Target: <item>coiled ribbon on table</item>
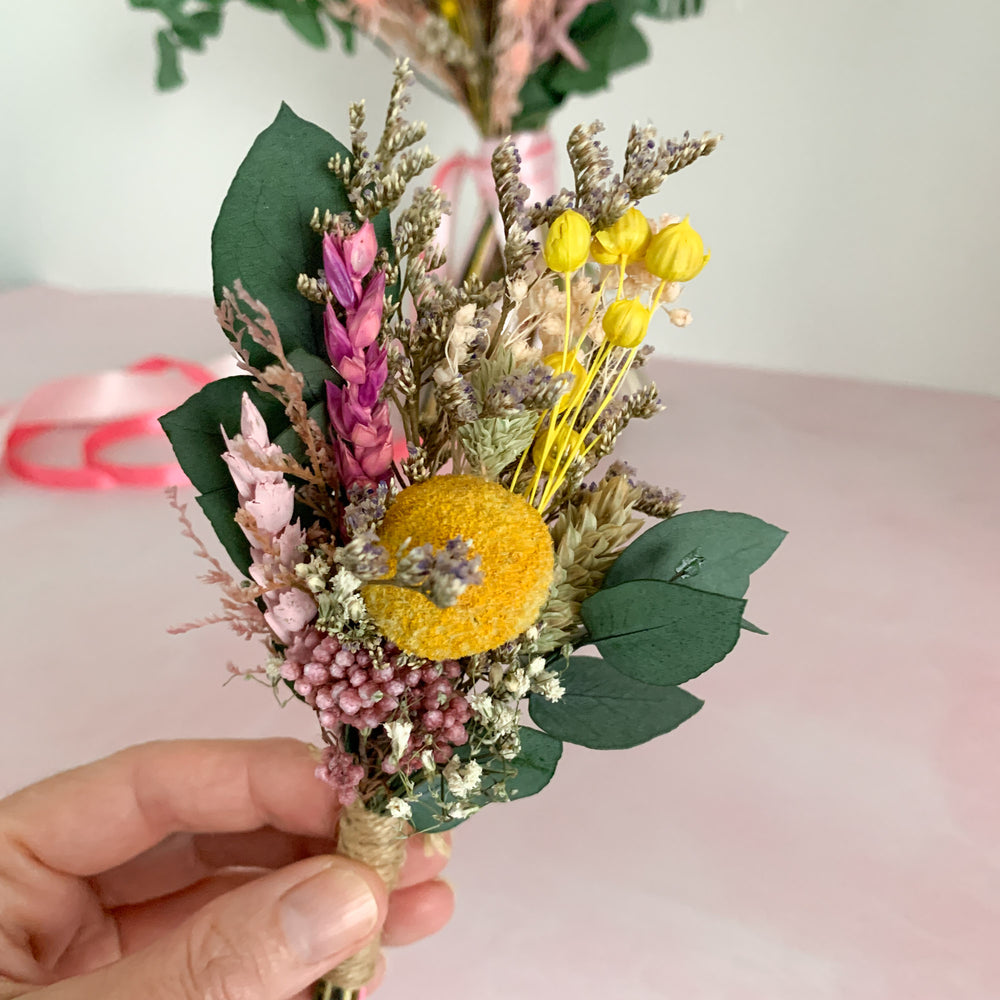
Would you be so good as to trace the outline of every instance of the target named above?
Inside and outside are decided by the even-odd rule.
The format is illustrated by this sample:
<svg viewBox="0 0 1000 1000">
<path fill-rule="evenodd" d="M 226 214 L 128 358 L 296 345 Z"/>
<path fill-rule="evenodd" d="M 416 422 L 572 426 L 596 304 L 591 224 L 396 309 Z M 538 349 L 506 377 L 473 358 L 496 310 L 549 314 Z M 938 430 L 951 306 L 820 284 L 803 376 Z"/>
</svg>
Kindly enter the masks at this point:
<svg viewBox="0 0 1000 1000">
<path fill-rule="evenodd" d="M 59 379 L 37 388 L 5 416 L 4 456 L 8 470 L 20 479 L 43 487 L 74 490 L 109 490 L 124 487 L 164 487 L 188 482 L 177 462 L 149 464 L 125 464 L 104 458 L 105 449 L 127 439 L 164 437 L 157 419 L 220 374 L 211 368 L 169 357 L 150 357 L 125 369 Z M 80 461 L 74 466 L 54 465 L 28 457 L 29 446 L 44 452 L 40 442 L 49 434 L 67 430 L 86 430 Z"/>
<path fill-rule="evenodd" d="M 41 487 L 71 490 L 111 490 L 126 487 L 164 487 L 188 482 L 177 463 L 128 464 L 105 459 L 104 450 L 126 439 L 163 437 L 158 418 L 192 393 L 223 373 L 220 363 L 207 367 L 168 357 L 150 357 L 125 369 L 66 378 L 42 385 L 5 414 L 0 414 L 0 453 L 12 475 Z M 492 213 L 498 235 L 502 233 L 492 175 L 491 156 L 498 141 L 485 139 L 476 154 L 459 153 L 442 163 L 433 179 L 456 212 L 464 182 L 471 181 L 479 204 L 472 231 L 474 237 Z M 549 133 L 540 131 L 515 134 L 514 141 L 521 155 L 521 179 L 529 189 L 534 200 L 544 201 L 556 191 L 554 143 Z M 29 445 L 37 452 L 45 436 L 62 430 L 90 428 L 83 442 L 81 460 L 76 466 L 54 465 L 28 457 Z M 451 217 L 445 215 L 437 239 L 454 262 L 461 250 Z"/>
</svg>

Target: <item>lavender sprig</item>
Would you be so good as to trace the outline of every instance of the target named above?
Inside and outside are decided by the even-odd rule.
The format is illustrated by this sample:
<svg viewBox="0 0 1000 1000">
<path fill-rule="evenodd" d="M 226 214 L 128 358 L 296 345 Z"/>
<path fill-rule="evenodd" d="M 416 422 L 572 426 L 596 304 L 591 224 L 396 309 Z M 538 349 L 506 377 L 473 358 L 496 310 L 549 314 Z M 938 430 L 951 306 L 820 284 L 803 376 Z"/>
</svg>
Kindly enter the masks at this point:
<svg viewBox="0 0 1000 1000">
<path fill-rule="evenodd" d="M 375 581 L 380 584 L 402 587 L 423 594 L 439 608 L 452 607 L 468 587 L 481 584 L 484 579 L 481 569 L 481 557 L 471 555 L 470 543 L 460 536 L 450 540 L 443 549 L 437 549 L 430 543 L 415 547 L 404 553 L 407 542 L 401 548 L 394 577 Z"/>
</svg>

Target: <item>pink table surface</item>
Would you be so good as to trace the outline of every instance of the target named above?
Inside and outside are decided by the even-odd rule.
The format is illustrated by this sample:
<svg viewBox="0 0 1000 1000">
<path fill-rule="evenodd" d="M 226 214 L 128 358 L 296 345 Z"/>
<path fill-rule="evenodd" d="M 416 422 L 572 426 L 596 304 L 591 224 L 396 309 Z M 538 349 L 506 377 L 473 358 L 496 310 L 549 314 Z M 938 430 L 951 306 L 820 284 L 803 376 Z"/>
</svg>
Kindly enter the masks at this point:
<svg viewBox="0 0 1000 1000">
<path fill-rule="evenodd" d="M 730 660 L 689 686 L 708 702 L 699 715 L 675 733 L 633 751 L 599 753 L 569 746 L 552 786 L 537 798 L 485 811 L 461 829 L 450 873 L 459 897 L 456 919 L 437 940 L 390 954 L 385 1000 L 500 1000 L 529 995 L 555 1000 L 804 1000 L 992 1000 L 1000 995 L 1000 681 L 994 625 L 999 588 L 1000 399 L 660 360 L 653 369 L 669 412 L 630 435 L 625 452 L 647 478 L 684 489 L 688 508 L 744 509 L 790 529 L 788 540 L 752 583 L 749 616 L 772 634 L 745 637 Z M 168 637 L 166 626 L 208 613 L 216 596 L 193 581 L 198 567 L 159 492 L 71 495 L 39 490 L 4 477 L 0 482 L 4 553 L 4 697 L 0 707 L 1 791 L 134 742 L 155 737 L 313 735 L 312 719 L 298 704 L 279 712 L 265 688 L 242 682 L 222 687 L 226 659 L 253 660 L 254 651 L 220 630 Z M 205 361 L 223 348 L 204 301 L 161 297 L 77 295 L 36 289 L 0 295 L 0 399 L 13 400 L 47 377 L 125 364 L 162 350 Z"/>
</svg>

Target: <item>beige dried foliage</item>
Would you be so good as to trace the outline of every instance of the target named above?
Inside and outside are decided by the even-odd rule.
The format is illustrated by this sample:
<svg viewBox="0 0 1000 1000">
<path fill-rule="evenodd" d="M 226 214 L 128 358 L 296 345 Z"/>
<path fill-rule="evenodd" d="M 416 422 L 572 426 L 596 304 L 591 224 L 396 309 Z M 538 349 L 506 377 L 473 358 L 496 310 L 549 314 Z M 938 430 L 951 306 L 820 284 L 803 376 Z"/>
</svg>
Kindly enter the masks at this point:
<svg viewBox="0 0 1000 1000">
<path fill-rule="evenodd" d="M 549 600 L 540 617 L 538 648 L 543 653 L 554 649 L 575 638 L 579 628 L 581 603 L 597 591 L 621 550 L 642 525 L 642 519 L 634 515 L 634 504 L 640 499 L 641 491 L 631 486 L 625 476 L 616 476 L 602 482 L 592 491 L 581 491 L 565 506 L 552 529 L 556 560 L 555 572 Z"/>
</svg>

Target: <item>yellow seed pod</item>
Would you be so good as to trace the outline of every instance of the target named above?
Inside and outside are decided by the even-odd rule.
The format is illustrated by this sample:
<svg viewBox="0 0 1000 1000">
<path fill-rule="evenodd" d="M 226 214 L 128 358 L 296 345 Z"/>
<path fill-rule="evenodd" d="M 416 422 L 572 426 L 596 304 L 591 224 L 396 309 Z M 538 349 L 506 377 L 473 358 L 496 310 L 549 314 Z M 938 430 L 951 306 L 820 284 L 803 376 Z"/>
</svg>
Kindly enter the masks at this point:
<svg viewBox="0 0 1000 1000">
<path fill-rule="evenodd" d="M 604 315 L 602 324 L 608 343 L 616 347 L 631 349 L 641 344 L 646 334 L 652 313 L 637 299 L 619 299 L 610 305 Z"/>
<path fill-rule="evenodd" d="M 548 473 L 556 472 L 558 467 L 564 463 L 566 456 L 583 443 L 580 433 L 569 426 L 564 425 L 555 429 L 550 440 L 548 428 L 543 428 L 536 437 L 532 450 L 532 458 L 536 465 L 541 467 L 542 471 Z M 546 443 L 550 444 L 546 454 Z"/>
<path fill-rule="evenodd" d="M 555 407 L 556 413 L 561 413 L 571 406 L 575 406 L 579 402 L 581 394 L 585 387 L 586 371 L 576 357 L 571 354 L 566 357 L 566 365 L 564 366 L 564 356 L 560 351 L 546 356 L 543 360 L 543 364 L 553 369 L 554 374 L 558 375 L 568 371 L 572 376 L 569 388 L 559 399 Z"/>
<path fill-rule="evenodd" d="M 584 216 L 573 210 L 564 210 L 551 225 L 544 246 L 544 257 L 547 265 L 553 271 L 564 274 L 576 271 L 587 261 L 590 252 L 591 234 L 590 224 Z"/>
<path fill-rule="evenodd" d="M 710 258 L 710 253 L 705 252 L 701 236 L 691 226 L 687 215 L 682 222 L 671 224 L 652 236 L 646 252 L 645 265 L 648 272 L 670 282 L 686 282 L 697 276 Z"/>
<path fill-rule="evenodd" d="M 651 232 L 648 220 L 638 209 L 632 207 L 608 229 L 597 231 L 591 246 L 591 254 L 594 260 L 603 265 L 614 265 L 619 263 L 621 257 L 625 257 L 627 262 L 640 260 L 645 253 L 651 238 Z"/>
<path fill-rule="evenodd" d="M 442 0 L 439 8 L 441 17 L 443 17 L 453 29 L 457 29 L 461 22 L 461 8 L 457 0 Z"/>
</svg>

